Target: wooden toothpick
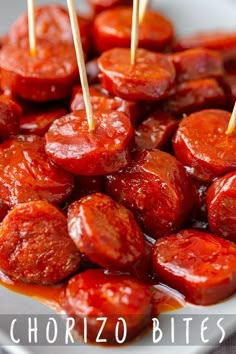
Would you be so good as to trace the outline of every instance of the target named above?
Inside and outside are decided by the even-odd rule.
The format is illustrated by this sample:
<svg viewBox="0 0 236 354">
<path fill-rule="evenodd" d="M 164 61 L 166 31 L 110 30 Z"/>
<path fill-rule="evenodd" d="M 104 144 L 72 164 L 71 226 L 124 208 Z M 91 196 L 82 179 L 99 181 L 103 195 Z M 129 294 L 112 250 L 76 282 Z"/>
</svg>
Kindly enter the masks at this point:
<svg viewBox="0 0 236 354">
<path fill-rule="evenodd" d="M 80 79 L 83 93 L 84 100 L 87 119 L 88 121 L 89 131 L 93 131 L 95 128 L 95 124 L 94 120 L 92 107 L 90 95 L 89 91 L 89 87 L 87 77 L 83 50 L 81 40 L 80 32 L 78 24 L 78 20 L 74 0 L 67 0 L 68 7 L 70 19 L 72 30 L 73 37 L 77 60 L 80 75 Z"/>
<path fill-rule="evenodd" d="M 140 4 L 139 15 L 139 22 L 140 24 L 143 20 L 148 6 L 149 0 L 141 0 Z"/>
<path fill-rule="evenodd" d="M 32 56 L 36 56 L 37 52 L 36 51 L 36 35 L 35 16 L 35 1 L 33 0 L 28 0 L 28 27 L 29 39 L 30 53 Z"/>
<path fill-rule="evenodd" d="M 133 0 L 133 6 L 132 23 L 131 42 L 131 65 L 134 65 L 136 62 L 137 51 L 139 38 L 139 0 Z"/>
<path fill-rule="evenodd" d="M 233 109 L 233 110 L 228 126 L 226 133 L 227 135 L 231 135 L 234 131 L 236 126 L 236 101 Z"/>
</svg>

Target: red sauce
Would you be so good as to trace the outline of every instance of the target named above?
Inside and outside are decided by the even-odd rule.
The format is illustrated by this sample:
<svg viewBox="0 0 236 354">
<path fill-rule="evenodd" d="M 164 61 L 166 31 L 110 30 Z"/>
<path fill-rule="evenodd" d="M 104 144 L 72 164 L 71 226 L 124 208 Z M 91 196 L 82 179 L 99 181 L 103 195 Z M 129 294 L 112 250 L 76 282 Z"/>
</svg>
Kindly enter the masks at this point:
<svg viewBox="0 0 236 354">
<path fill-rule="evenodd" d="M 61 312 L 65 294 L 66 282 L 56 286 L 47 286 L 30 284 L 15 282 L 1 272 L 0 273 L 0 284 L 9 290 L 32 298 L 40 302 L 53 309 L 57 312 Z M 159 314 L 164 312 L 173 311 L 181 308 L 185 306 L 185 301 L 183 295 L 165 285 L 162 284 L 152 285 L 153 299 L 153 316 L 157 316 Z"/>
<path fill-rule="evenodd" d="M 184 296 L 175 290 L 163 284 L 157 284 L 151 288 L 153 295 L 153 315 L 154 317 L 161 313 L 172 311 L 179 309 L 180 309 L 186 306 L 186 302 L 185 301 Z"/>
<path fill-rule="evenodd" d="M 62 302 L 64 297 L 64 293 L 66 285 L 66 283 L 61 284 L 56 286 L 48 286 L 29 284 L 17 282 L 12 281 L 11 279 L 1 272 L 0 273 L 0 284 L 9 290 L 32 298 L 44 304 L 58 312 L 60 312 Z"/>
</svg>

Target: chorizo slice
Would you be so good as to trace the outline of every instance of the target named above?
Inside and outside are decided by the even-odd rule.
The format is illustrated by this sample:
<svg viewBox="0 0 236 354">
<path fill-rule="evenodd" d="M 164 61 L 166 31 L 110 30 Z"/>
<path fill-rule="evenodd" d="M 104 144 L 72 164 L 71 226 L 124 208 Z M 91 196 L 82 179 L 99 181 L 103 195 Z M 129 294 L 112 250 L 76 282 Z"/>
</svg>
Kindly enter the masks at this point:
<svg viewBox="0 0 236 354">
<path fill-rule="evenodd" d="M 29 53 L 29 46 L 21 47 L 14 45 L 8 45 L 4 46 L 0 53 L 1 83 L 2 89 L 9 91 L 22 98 L 38 102 L 45 102 L 65 98 L 70 96 L 73 86 L 78 78 L 78 70 L 74 47 L 63 42 L 56 46 L 54 42 L 38 41 L 37 46 L 37 55 L 32 57 Z"/>
<path fill-rule="evenodd" d="M 130 60 L 130 50 L 125 48 L 114 48 L 102 54 L 98 61 L 99 68 L 101 72 L 101 83 L 104 88 L 113 95 L 129 100 L 157 100 L 169 96 L 175 82 L 175 69 L 171 61 L 167 56 L 142 49 L 137 49 L 137 60 L 136 65 L 131 65 Z"/>
<path fill-rule="evenodd" d="M 126 275 L 110 274 L 99 269 L 100 270 L 88 270 L 77 275 L 71 278 L 66 289 L 66 298 L 65 311 L 71 316 L 75 317 L 77 328 L 79 333 L 84 333 L 83 320 L 85 316 L 87 319 L 87 329 L 88 339 L 95 342 L 99 329 L 101 325 L 101 321 L 95 320 L 99 317 L 105 317 L 107 318 L 102 337 L 107 339 L 107 344 L 112 343 L 117 343 L 115 336 L 115 328 L 120 316 L 125 320 L 127 327 L 127 336 L 125 341 L 132 339 L 150 324 L 152 307 L 151 302 L 151 293 L 148 286 L 132 277 Z M 122 322 L 119 326 L 122 328 Z M 122 329 L 120 336 L 122 337 Z"/>
<path fill-rule="evenodd" d="M 119 6 L 127 6 L 132 5 L 132 0 L 88 0 L 88 2 L 92 8 L 93 12 L 94 15 L 111 8 Z"/>
<path fill-rule="evenodd" d="M 13 208 L 4 219 L 0 228 L 0 269 L 14 280 L 27 283 L 46 284 L 55 284 L 66 278 L 77 270 L 80 264 L 80 255 L 73 242 L 68 235 L 66 218 L 62 212 L 54 206 L 45 201 L 31 201 L 33 202 L 23 203 L 18 205 Z"/>
<path fill-rule="evenodd" d="M 175 67 L 177 81 L 180 82 L 199 79 L 208 78 L 218 78 L 222 77 L 224 73 L 224 69 L 222 57 L 218 52 L 202 48 L 196 48 L 170 54 L 170 57 Z"/>
<path fill-rule="evenodd" d="M 37 135 L 42 136 L 47 132 L 54 120 L 59 118 L 63 116 L 67 113 L 66 109 L 61 106 L 57 104 L 50 105 L 41 105 L 39 106 L 33 105 L 31 109 L 28 109 L 26 113 L 21 117 L 20 122 L 20 132 L 23 134 L 33 134 Z"/>
<path fill-rule="evenodd" d="M 107 185 L 106 190 L 108 195 L 124 205 L 131 210 L 144 231 L 150 236 L 154 238 L 158 238 L 174 232 L 179 229 L 190 212 L 193 204 L 192 184 L 186 173 L 184 168 L 174 157 L 167 153 L 157 150 L 145 150 L 135 154 L 134 159 L 128 167 L 114 174 L 107 176 Z"/>
<path fill-rule="evenodd" d="M 178 84 L 175 89 L 175 93 L 165 100 L 162 107 L 165 111 L 169 112 L 174 115 L 182 118 L 183 115 L 189 114 L 203 109 L 212 108 L 224 108 L 227 100 L 226 95 L 223 89 L 215 79 L 200 79 L 198 80 L 194 80 L 183 82 Z"/>
<path fill-rule="evenodd" d="M 236 32 L 209 31 L 207 32 L 202 32 L 187 36 L 178 40 L 174 45 L 174 49 L 178 51 L 196 48 L 200 47 L 212 50 L 218 51 L 225 61 L 235 58 L 236 54 Z"/>
<path fill-rule="evenodd" d="M 7 139 L 9 136 L 18 134 L 20 129 L 19 127 L 21 115 L 22 115 L 22 110 L 20 106 L 14 101 L 8 97 L 4 95 L 0 95 L 0 137 L 3 139 Z"/>
<path fill-rule="evenodd" d="M 135 150 L 152 149 L 165 149 L 168 145 L 177 129 L 179 121 L 169 114 L 163 111 L 158 109 L 152 113 L 136 128 L 135 133 Z"/>
<path fill-rule="evenodd" d="M 36 36 L 39 40 L 43 39 L 51 41 L 57 47 L 56 43 L 64 42 L 68 44 L 73 46 L 73 38 L 72 34 L 70 21 L 69 14 L 66 8 L 60 5 L 56 4 L 49 4 L 36 7 L 35 11 L 36 27 L 35 25 L 36 32 Z M 24 13 L 19 17 L 11 27 L 8 34 L 7 38 L 9 43 L 20 45 L 24 45 L 25 39 L 28 38 L 28 14 Z M 90 30 L 91 26 L 90 21 L 78 15 L 78 21 L 80 29 L 81 35 L 81 39 L 83 48 L 86 53 L 88 52 L 90 45 Z"/>
<path fill-rule="evenodd" d="M 96 49 L 100 53 L 115 48 L 129 48 L 131 40 L 132 14 L 133 7 L 115 7 L 117 8 L 110 9 L 99 14 L 94 21 L 94 31 L 93 31 Z M 147 10 L 143 19 L 139 26 L 139 48 L 142 48 L 158 52 L 163 51 L 168 47 L 169 47 L 173 39 L 174 31 L 172 23 L 163 15 L 153 10 Z"/>
<path fill-rule="evenodd" d="M 215 181 L 210 187 L 207 193 L 207 208 L 209 224 L 211 231 L 217 235 L 231 240 L 236 242 L 236 172 L 232 172 Z"/>
<path fill-rule="evenodd" d="M 144 237 L 131 211 L 114 201 L 109 197 L 104 194 L 98 193 L 84 197 L 78 201 L 69 206 L 68 213 L 68 228 L 70 236 L 80 251 L 86 255 L 95 263 L 110 270 L 120 270 L 127 269 L 137 261 L 143 257 L 145 252 L 145 246 Z"/>
<path fill-rule="evenodd" d="M 101 175 L 114 172 L 126 166 L 130 161 L 130 146 L 133 135 L 133 128 L 128 116 L 121 112 L 113 111 L 94 111 L 95 129 L 93 132 L 89 132 L 85 111 L 76 111 L 54 121 L 49 130 L 45 135 L 46 143 L 46 152 L 51 159 L 58 165 L 70 172 L 81 175 Z"/>
<path fill-rule="evenodd" d="M 153 248 L 153 268 L 156 275 L 161 281 L 173 287 L 183 293 L 190 302 L 199 305 L 211 305 L 223 300 L 232 294 L 236 291 L 236 247 L 233 243 L 208 233 L 202 232 L 195 230 L 184 230 L 176 234 L 157 240 Z"/>
<path fill-rule="evenodd" d="M 74 177 L 75 183 L 75 185 L 71 195 L 70 195 L 69 199 L 67 199 L 66 203 L 68 204 L 69 203 L 70 204 L 78 200 L 83 197 L 96 193 L 103 193 L 105 189 L 105 176 L 100 175 L 98 176 L 91 176 L 77 175 Z"/>
<path fill-rule="evenodd" d="M 236 72 L 235 70 L 235 74 L 225 74 L 222 80 L 221 81 L 222 86 L 223 86 L 226 93 L 227 99 L 227 106 L 230 111 L 232 111 L 236 100 Z"/>
<path fill-rule="evenodd" d="M 91 101 L 93 110 L 104 111 L 116 111 L 123 112 L 129 116 L 131 121 L 135 127 L 142 117 L 143 111 L 142 107 L 140 102 L 130 101 L 125 100 L 118 97 L 113 97 L 105 90 L 99 85 L 94 85 L 89 88 Z M 85 109 L 83 94 L 81 86 L 76 86 L 73 90 L 70 107 L 71 111 L 81 110 Z"/>
<path fill-rule="evenodd" d="M 176 157 L 183 165 L 187 167 L 189 173 L 195 178 L 204 182 L 212 182 L 215 178 L 223 176 L 223 175 L 236 169 L 236 132 L 230 135 L 226 135 L 226 132 L 231 114 L 229 112 L 222 110 L 213 110 L 205 110 L 194 113 L 184 118 L 180 123 L 179 127 L 173 140 L 173 145 Z"/>
<path fill-rule="evenodd" d="M 70 195 L 73 188 L 74 183 L 72 175 L 56 166 L 50 161 L 45 152 L 43 138 L 33 135 L 19 135 L 19 136 L 6 140 L 0 145 L 0 199 L 7 205 L 11 207 L 17 204 L 40 199 L 46 200 L 53 203 L 61 203 Z"/>
</svg>

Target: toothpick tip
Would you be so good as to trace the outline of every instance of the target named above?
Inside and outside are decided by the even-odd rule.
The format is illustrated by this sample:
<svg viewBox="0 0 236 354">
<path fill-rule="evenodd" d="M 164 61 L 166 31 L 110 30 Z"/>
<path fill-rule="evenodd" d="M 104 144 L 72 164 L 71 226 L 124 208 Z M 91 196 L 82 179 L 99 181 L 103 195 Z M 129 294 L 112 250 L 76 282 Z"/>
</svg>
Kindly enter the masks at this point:
<svg viewBox="0 0 236 354">
<path fill-rule="evenodd" d="M 94 122 L 93 124 L 89 124 L 89 132 L 94 132 L 95 128 Z"/>
<path fill-rule="evenodd" d="M 36 48 L 30 48 L 30 55 L 34 57 L 36 56 Z"/>
<path fill-rule="evenodd" d="M 226 132 L 224 133 L 227 135 L 232 135 L 234 131 L 234 128 L 228 128 Z"/>
</svg>

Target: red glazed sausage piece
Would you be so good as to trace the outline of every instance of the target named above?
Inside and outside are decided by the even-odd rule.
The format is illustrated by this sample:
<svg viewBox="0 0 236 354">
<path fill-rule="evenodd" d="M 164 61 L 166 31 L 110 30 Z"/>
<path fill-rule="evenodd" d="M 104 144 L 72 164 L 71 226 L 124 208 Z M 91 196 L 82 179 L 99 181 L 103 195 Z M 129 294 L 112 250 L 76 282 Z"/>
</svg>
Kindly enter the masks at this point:
<svg viewBox="0 0 236 354">
<path fill-rule="evenodd" d="M 222 86 L 224 87 L 226 94 L 227 98 L 228 108 L 231 112 L 232 111 L 236 100 L 236 73 L 234 74 L 228 74 L 224 75 L 222 82 Z"/>
<path fill-rule="evenodd" d="M 84 197 L 70 206 L 68 212 L 68 226 L 69 234 L 80 251 L 88 256 L 94 262 L 101 266 L 110 270 L 118 270 L 127 269 L 144 255 L 145 249 L 144 237 L 131 212 L 123 206 L 114 201 L 109 197 L 101 193 L 97 193 L 92 195 Z"/>
<path fill-rule="evenodd" d="M 116 8 L 105 11 L 100 14 L 95 18 L 94 25 L 94 37 L 96 48 L 99 53 L 115 48 L 129 48 L 131 40 L 132 14 L 132 7 L 116 7 Z M 142 48 L 159 52 L 165 50 L 171 43 L 173 38 L 174 32 L 173 26 L 169 20 L 161 14 L 151 10 L 147 10 L 143 19 L 139 26 L 139 48 Z"/>
<path fill-rule="evenodd" d="M 105 176 L 100 175 L 98 176 L 92 176 L 76 175 L 75 178 L 75 186 L 71 195 L 67 201 L 70 204 L 76 201 L 85 196 L 87 196 L 94 193 L 103 193 L 105 189 Z"/>
<path fill-rule="evenodd" d="M 230 135 L 225 135 L 231 114 L 229 112 L 221 110 L 215 110 L 205 110 L 194 113 L 185 118 L 181 121 L 173 142 L 174 151 L 177 158 L 182 164 L 188 168 L 188 172 L 195 178 L 204 182 L 211 182 L 216 178 L 221 176 L 236 169 L 236 132 Z"/>
<path fill-rule="evenodd" d="M 0 199 L 6 204 L 11 207 L 19 203 L 24 203 L 29 201 L 42 199 L 54 203 L 60 203 L 66 199 L 71 193 L 73 186 L 73 177 L 67 172 L 54 165 L 48 158 L 44 150 L 44 142 L 42 138 L 34 135 L 20 135 L 3 142 L 0 146 Z"/>
<path fill-rule="evenodd" d="M 217 51 L 220 53 L 224 60 L 229 60 L 236 57 L 236 32 L 216 32 L 210 31 L 208 32 L 197 33 L 178 40 L 174 48 L 178 51 L 194 48 L 200 47 Z"/>
<path fill-rule="evenodd" d="M 8 138 L 10 136 L 19 133 L 19 124 L 20 118 L 22 114 L 22 110 L 20 106 L 15 102 L 6 96 L 2 95 L 0 95 L 0 137 L 4 139 Z"/>
<path fill-rule="evenodd" d="M 130 160 L 129 147 L 133 134 L 133 129 L 129 119 L 124 113 L 114 111 L 108 112 L 94 111 L 95 129 L 93 132 L 89 132 L 85 111 L 76 111 L 55 121 L 51 126 L 48 132 L 45 136 L 46 140 L 46 152 L 54 162 L 66 170 L 75 174 L 86 175 L 101 175 L 114 172 L 126 166 Z"/>
<path fill-rule="evenodd" d="M 73 277 L 69 282 L 66 291 L 67 304 L 65 309 L 68 315 L 75 316 L 77 328 L 80 332 L 84 333 L 83 322 L 83 318 L 86 317 L 88 326 L 87 332 L 89 341 L 95 341 L 99 329 L 101 325 L 101 321 L 95 320 L 99 317 L 106 317 L 107 321 L 101 337 L 107 339 L 107 344 L 112 343 L 117 343 L 115 336 L 115 329 L 119 316 L 125 320 L 127 327 L 127 336 L 126 341 L 130 340 L 148 326 L 151 320 L 151 293 L 148 287 L 141 282 L 129 276 L 108 274 L 101 270 L 88 270 Z M 120 326 L 122 329 L 122 322 Z"/>
<path fill-rule="evenodd" d="M 158 238 L 172 233 L 180 228 L 191 210 L 193 202 L 193 198 L 191 181 L 186 174 L 184 168 L 174 157 L 167 153 L 157 150 L 146 150 L 136 154 L 133 161 L 127 168 L 107 177 L 107 193 L 113 198 L 124 205 L 132 211 L 143 229 L 148 235 L 154 238 Z"/>
<path fill-rule="evenodd" d="M 57 105 L 53 104 L 48 106 L 48 105 L 36 107 L 36 105 L 32 106 L 32 108 L 25 113 L 20 120 L 20 132 L 23 134 L 35 134 L 40 136 L 44 136 L 55 119 L 57 119 L 65 115 L 67 112 L 65 109 Z"/>
<path fill-rule="evenodd" d="M 163 282 L 175 288 L 185 295 L 189 301 L 199 305 L 211 305 L 223 300 L 232 294 L 236 291 L 236 246 L 229 241 L 220 238 L 211 234 L 193 230 L 184 230 L 176 234 L 158 240 L 153 247 L 153 265 L 154 271 L 159 279 Z"/>
<path fill-rule="evenodd" d="M 38 40 L 45 39 L 50 41 L 57 47 L 57 43 L 64 42 L 73 46 L 73 39 L 69 15 L 67 9 L 62 6 L 54 4 L 48 4 L 42 6 L 36 7 L 35 13 L 36 25 L 36 36 Z M 8 42 L 16 45 L 24 45 L 25 38 L 28 38 L 28 16 L 26 12 L 20 16 L 12 26 L 8 34 Z M 81 35 L 82 44 L 85 51 L 87 53 L 90 46 L 90 31 L 91 25 L 89 21 L 78 15 L 78 21 L 80 29 Z"/>
<path fill-rule="evenodd" d="M 224 237 L 236 242 L 236 182 L 236 172 L 232 172 L 217 180 L 211 185 L 208 191 L 207 196 L 207 203 L 208 217 L 210 228 L 212 232 L 219 236 Z"/>
<path fill-rule="evenodd" d="M 78 77 L 78 70 L 74 47 L 66 43 L 60 43 L 60 45 L 56 45 L 52 42 L 38 41 L 37 46 L 37 56 L 30 56 L 28 45 L 24 48 L 17 47 L 16 45 L 6 45 L 0 52 L 1 84 L 2 89 L 10 91 L 17 96 L 30 100 L 38 102 L 45 102 L 65 98 L 71 95 L 72 87 Z"/>
<path fill-rule="evenodd" d="M 135 132 L 135 147 L 137 150 L 148 149 L 162 149 L 166 147 L 177 129 L 179 121 L 169 114 L 165 112 L 160 110 L 156 110 L 145 119 L 137 128 Z"/>
<path fill-rule="evenodd" d="M 224 108 L 226 101 L 226 96 L 224 91 L 215 79 L 200 79 L 198 80 L 194 80 L 181 83 L 176 86 L 176 92 L 171 96 L 164 101 L 163 105 L 163 109 L 167 111 L 176 116 L 182 117 L 185 114 L 189 114 L 203 109 L 212 108 Z"/>
<path fill-rule="evenodd" d="M 0 229 L 0 269 L 14 280 L 28 283 L 47 284 L 54 284 L 59 282 L 75 272 L 78 268 L 80 263 L 80 257 L 79 253 L 68 235 L 66 217 L 56 207 L 45 201 L 32 201 L 32 202 L 20 204 L 12 209 L 5 218 Z"/>
<path fill-rule="evenodd" d="M 192 49 L 181 52 L 173 53 L 169 55 L 175 67 L 178 82 L 207 78 L 213 77 L 218 78 L 223 76 L 224 72 L 223 62 L 222 58 L 220 54 L 214 51 L 209 50 L 202 48 L 195 48 L 197 49 Z"/>
<path fill-rule="evenodd" d="M 118 97 L 114 97 L 110 96 L 108 92 L 99 85 L 95 85 L 90 87 L 89 92 L 90 90 L 90 96 L 93 110 L 104 111 L 113 111 L 117 110 L 117 111 L 126 113 L 130 118 L 133 125 L 136 126 L 138 122 L 142 116 L 142 111 L 141 104 L 138 102 L 125 100 Z M 83 94 L 81 86 L 76 86 L 73 91 L 70 107 L 72 111 L 81 110 L 85 109 Z"/>
<path fill-rule="evenodd" d="M 121 97 L 128 100 L 158 100 L 166 97 L 170 95 L 170 91 L 175 83 L 175 70 L 171 61 L 167 56 L 142 49 L 137 49 L 137 61 L 135 66 L 130 64 L 130 50 L 125 48 L 115 48 L 103 53 L 98 60 L 99 68 L 101 72 L 101 80 L 103 87 L 113 95 Z"/>
<path fill-rule="evenodd" d="M 132 5 L 132 0 L 88 0 L 89 3 L 92 7 L 94 15 L 95 14 L 97 14 L 110 8 L 114 8 L 112 7 L 127 5 L 127 6 Z"/>
</svg>

